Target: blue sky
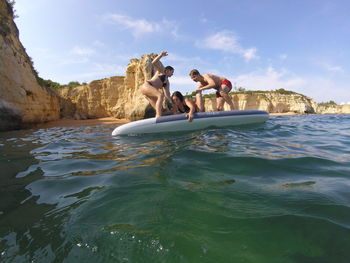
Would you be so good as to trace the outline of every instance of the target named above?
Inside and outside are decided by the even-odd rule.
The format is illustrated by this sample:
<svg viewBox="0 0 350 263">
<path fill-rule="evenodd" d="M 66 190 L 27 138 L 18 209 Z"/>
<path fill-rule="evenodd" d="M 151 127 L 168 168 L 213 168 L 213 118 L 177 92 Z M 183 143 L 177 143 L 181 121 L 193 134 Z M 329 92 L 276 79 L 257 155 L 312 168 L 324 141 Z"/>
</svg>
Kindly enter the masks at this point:
<svg viewBox="0 0 350 263">
<path fill-rule="evenodd" d="M 41 77 L 64 84 L 70 81 L 89 82 L 93 80 L 119 75 L 125 75 L 125 69 L 131 58 L 138 58 L 143 54 L 158 53 L 166 49 L 170 55 L 162 59 L 163 65 L 172 65 L 175 69 L 175 73 L 171 80 L 171 91 L 192 92 L 197 86 L 188 76 L 188 72 L 195 67 L 202 73 L 213 73 L 227 77 L 238 87 L 242 87 L 248 90 L 269 90 L 282 88 L 305 94 L 319 102 L 333 100 L 339 103 L 350 102 L 350 1 L 296 0 L 292 1 L 282 0 L 218 0 L 214 1 L 198 0 L 159 1 L 113 0 L 16 0 L 15 8 L 18 16 L 15 20 L 20 32 L 20 38 Z"/>
</svg>

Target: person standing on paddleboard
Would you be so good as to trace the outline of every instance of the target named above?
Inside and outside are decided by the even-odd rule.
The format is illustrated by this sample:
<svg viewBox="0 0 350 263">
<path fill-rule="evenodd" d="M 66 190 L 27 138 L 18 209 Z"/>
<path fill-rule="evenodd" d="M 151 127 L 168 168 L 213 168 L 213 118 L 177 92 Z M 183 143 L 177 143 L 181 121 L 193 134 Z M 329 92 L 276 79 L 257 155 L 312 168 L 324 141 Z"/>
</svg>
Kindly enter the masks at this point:
<svg viewBox="0 0 350 263">
<path fill-rule="evenodd" d="M 192 80 L 199 83 L 199 84 L 196 90 L 199 95 L 202 96 L 201 92 L 204 90 L 213 88 L 216 89 L 216 95 L 217 109 L 218 111 L 222 111 L 225 102 L 229 104 L 230 108 L 230 110 L 234 110 L 234 106 L 231 98 L 229 94 L 227 94 L 231 91 L 232 87 L 232 86 L 231 82 L 227 79 L 223 77 L 212 74 L 205 74 L 201 75 L 197 69 L 193 69 L 189 74 Z"/>
<path fill-rule="evenodd" d="M 171 104 L 170 90 L 170 86 L 168 78 L 172 76 L 174 72 L 174 68 L 170 66 L 163 67 L 159 62 L 161 58 L 168 55 L 168 51 L 163 51 L 152 61 L 152 65 L 153 65 L 156 71 L 155 75 L 149 80 L 146 80 L 143 85 L 141 85 L 140 89 L 141 93 L 145 96 L 151 105 L 156 111 L 156 117 L 162 116 L 162 107 L 165 97 Z"/>
</svg>

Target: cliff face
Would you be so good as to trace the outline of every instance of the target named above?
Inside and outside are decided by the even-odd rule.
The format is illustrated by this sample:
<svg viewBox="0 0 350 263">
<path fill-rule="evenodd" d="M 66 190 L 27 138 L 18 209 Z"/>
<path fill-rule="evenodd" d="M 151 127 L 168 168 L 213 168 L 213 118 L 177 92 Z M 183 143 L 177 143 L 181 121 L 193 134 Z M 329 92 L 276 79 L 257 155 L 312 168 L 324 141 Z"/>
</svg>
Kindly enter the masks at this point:
<svg viewBox="0 0 350 263">
<path fill-rule="evenodd" d="M 318 106 L 317 111 L 317 113 L 322 114 L 350 114 L 350 106 L 348 103 L 347 105 L 343 105 L 325 106 Z"/>
<path fill-rule="evenodd" d="M 88 118 L 93 118 L 111 116 L 133 120 L 140 119 L 149 116 L 152 111 L 146 99 L 139 91 L 139 86 L 147 79 L 151 78 L 154 73 L 153 67 L 151 63 L 155 54 L 141 56 L 141 59 L 132 59 L 127 67 L 125 77 L 114 77 L 93 81 L 87 85 L 70 88 L 68 87 L 57 90 L 58 95 L 62 97 L 61 110 L 61 117 L 66 118 L 74 117 L 75 119 Z"/>
<path fill-rule="evenodd" d="M 274 92 L 270 92 L 268 93 L 263 93 L 241 94 L 235 94 L 231 96 L 234 103 L 235 109 L 240 110 L 262 110 L 267 111 L 271 113 L 276 113 L 293 112 L 301 114 L 308 113 L 316 113 L 317 103 L 311 99 L 299 94 L 282 94 Z M 216 98 L 206 98 L 205 103 L 206 111 L 214 111 L 216 108 Z M 229 106 L 225 103 L 225 110 L 229 110 Z"/>
<path fill-rule="evenodd" d="M 19 32 L 13 20 L 13 15 L 12 10 L 8 3 L 4 0 L 0 0 L 0 130 L 6 130 L 20 127 L 26 124 L 42 122 L 51 120 L 55 120 L 59 118 L 59 98 L 51 91 L 41 86 L 37 83 L 33 67 L 31 60 L 27 54 L 19 39 Z"/>
</svg>

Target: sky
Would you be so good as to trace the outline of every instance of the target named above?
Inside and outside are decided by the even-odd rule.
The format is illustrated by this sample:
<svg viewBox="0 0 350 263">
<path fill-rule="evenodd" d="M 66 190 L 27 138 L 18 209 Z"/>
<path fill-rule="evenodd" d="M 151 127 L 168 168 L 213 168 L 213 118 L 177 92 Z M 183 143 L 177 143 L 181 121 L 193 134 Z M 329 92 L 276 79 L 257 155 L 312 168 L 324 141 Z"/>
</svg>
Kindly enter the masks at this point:
<svg viewBox="0 0 350 263">
<path fill-rule="evenodd" d="M 334 101 L 338 103 L 350 103 L 350 1 L 346 0 L 214 0 L 179 0 L 175 1 L 139 0 L 16 0 L 15 8 L 17 17 L 15 21 L 20 32 L 20 39 L 28 54 L 33 60 L 40 77 L 65 84 L 71 81 L 87 82 L 113 76 L 124 76 L 128 64 L 132 58 L 140 58 L 143 54 L 158 53 L 168 51 L 169 55 L 160 59 L 164 65 L 172 65 L 175 69 L 174 75 L 170 80 L 171 92 L 178 90 L 184 93 L 190 93 L 196 89 L 196 85 L 187 74 L 196 67 L 201 73 L 212 73 L 228 78 L 236 88 L 242 87 L 247 90 L 273 90 L 282 88 L 303 94 L 319 102 Z"/>
</svg>

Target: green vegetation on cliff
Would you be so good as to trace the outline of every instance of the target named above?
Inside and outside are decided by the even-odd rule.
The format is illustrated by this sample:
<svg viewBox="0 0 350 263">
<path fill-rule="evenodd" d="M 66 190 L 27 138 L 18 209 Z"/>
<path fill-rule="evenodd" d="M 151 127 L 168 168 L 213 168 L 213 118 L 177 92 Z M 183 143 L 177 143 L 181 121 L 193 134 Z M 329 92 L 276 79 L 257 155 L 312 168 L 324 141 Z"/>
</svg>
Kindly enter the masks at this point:
<svg viewBox="0 0 350 263">
<path fill-rule="evenodd" d="M 332 100 L 331 100 L 327 102 L 322 102 L 318 104 L 318 106 L 322 106 L 327 107 L 337 106 L 337 103 Z"/>
<path fill-rule="evenodd" d="M 280 89 L 272 90 L 268 91 L 264 90 L 245 90 L 244 88 L 240 88 L 236 91 L 234 91 L 229 93 L 230 95 L 241 94 L 247 94 L 251 95 L 256 94 L 263 94 L 274 93 L 286 95 L 299 95 L 303 96 L 307 98 L 305 95 L 297 93 L 293 91 L 286 90 L 282 88 Z M 203 95 L 203 98 L 212 98 L 216 96 L 215 93 L 210 93 L 212 94 L 207 94 Z M 195 91 L 190 94 L 187 94 L 186 97 L 193 97 L 197 94 L 196 93 Z"/>
<path fill-rule="evenodd" d="M 39 85 L 49 88 L 58 89 L 56 88 L 71 87 L 75 87 L 83 85 L 87 84 L 86 83 L 82 83 L 82 84 L 77 81 L 72 81 L 67 84 L 63 85 L 57 82 L 55 82 L 49 79 L 50 80 L 46 80 L 39 77 L 37 77 L 37 78 Z"/>
</svg>

